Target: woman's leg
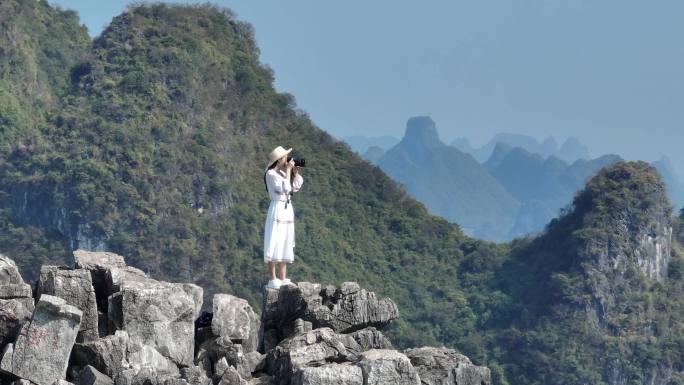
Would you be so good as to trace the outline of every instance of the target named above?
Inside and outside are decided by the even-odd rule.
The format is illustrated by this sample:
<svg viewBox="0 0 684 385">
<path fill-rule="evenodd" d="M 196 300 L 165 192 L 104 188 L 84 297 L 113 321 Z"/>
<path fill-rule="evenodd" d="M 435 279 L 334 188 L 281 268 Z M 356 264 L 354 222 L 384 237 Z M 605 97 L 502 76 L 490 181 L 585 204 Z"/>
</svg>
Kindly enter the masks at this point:
<svg viewBox="0 0 684 385">
<path fill-rule="evenodd" d="M 283 262 L 282 262 L 278 265 L 280 265 L 280 278 L 281 280 L 285 280 L 286 278 L 287 267 L 287 263 Z"/>
<path fill-rule="evenodd" d="M 277 278 L 276 275 L 276 263 L 274 262 L 268 262 L 269 270 L 270 270 L 271 280 L 275 280 Z"/>
</svg>

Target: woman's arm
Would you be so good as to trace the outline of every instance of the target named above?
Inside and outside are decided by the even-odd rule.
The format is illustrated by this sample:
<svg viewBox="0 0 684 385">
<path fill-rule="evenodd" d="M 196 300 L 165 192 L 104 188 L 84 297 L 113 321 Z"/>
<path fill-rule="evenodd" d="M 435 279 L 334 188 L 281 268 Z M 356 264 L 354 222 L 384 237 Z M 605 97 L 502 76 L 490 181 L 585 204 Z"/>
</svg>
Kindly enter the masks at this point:
<svg viewBox="0 0 684 385">
<path fill-rule="evenodd" d="M 266 176 L 268 189 L 272 189 L 278 194 L 284 194 L 289 193 L 292 189 L 290 185 L 289 178 L 284 178 L 280 175 L 278 175 L 277 171 L 273 170 L 269 170 Z"/>
<path fill-rule="evenodd" d="M 293 192 L 296 192 L 300 190 L 303 184 L 303 178 L 301 174 L 299 174 L 298 170 L 295 169 L 295 172 L 293 178 L 292 184 Z"/>
</svg>

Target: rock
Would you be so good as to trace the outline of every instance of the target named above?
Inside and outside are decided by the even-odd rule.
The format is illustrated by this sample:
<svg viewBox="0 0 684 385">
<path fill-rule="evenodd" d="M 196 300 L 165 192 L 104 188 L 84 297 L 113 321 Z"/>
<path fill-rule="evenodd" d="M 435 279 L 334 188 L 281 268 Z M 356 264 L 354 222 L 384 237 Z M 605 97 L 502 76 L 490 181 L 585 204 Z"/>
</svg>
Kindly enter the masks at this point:
<svg viewBox="0 0 684 385">
<path fill-rule="evenodd" d="M 364 385 L 363 377 L 361 368 L 355 365 L 349 364 L 338 364 L 334 363 L 316 367 L 306 367 L 301 369 L 296 372 L 292 379 L 292 385 Z"/>
<path fill-rule="evenodd" d="M 0 255 L 0 347 L 15 341 L 20 329 L 30 320 L 35 307 L 32 292 L 31 286 L 24 282 L 14 261 L 7 257 Z"/>
<path fill-rule="evenodd" d="M 71 361 L 72 365 L 85 366 L 91 365 L 99 371 L 114 379 L 126 368 L 130 365 L 127 360 L 128 343 L 129 339 L 128 334 L 124 331 L 118 331 L 113 335 L 107 336 L 95 341 L 75 344 L 72 351 Z"/>
<path fill-rule="evenodd" d="M 264 297 L 264 310 L 262 314 L 264 341 L 263 349 L 268 350 L 274 339 L 278 341 L 292 336 L 298 330 L 293 323 L 298 319 L 311 323 L 312 328 L 328 327 L 337 332 L 348 333 L 371 326 L 381 328 L 385 326 L 398 317 L 398 309 L 395 303 L 389 298 L 378 299 L 375 294 L 359 287 L 358 283 L 350 282 L 344 283 L 338 288 L 305 282 L 301 282 L 296 285 L 283 286 L 278 290 L 267 288 Z"/>
<path fill-rule="evenodd" d="M 16 298 L 12 299 L 0 299 L 0 347 L 15 341 L 21 327 L 25 324 L 30 321 L 34 308 L 34 300 L 31 298 Z"/>
<path fill-rule="evenodd" d="M 175 363 L 151 346 L 147 345 L 137 346 L 133 346 L 129 345 L 128 361 L 131 369 L 138 371 L 146 370 L 147 371 L 151 371 L 160 376 L 174 377 L 179 377 L 180 373 Z"/>
<path fill-rule="evenodd" d="M 389 339 L 386 337 L 379 331 L 373 327 L 369 327 L 355 332 L 350 333 L 350 335 L 361 347 L 363 351 L 374 349 L 394 349 Z"/>
<path fill-rule="evenodd" d="M 118 268 L 125 268 L 126 264 L 122 256 L 108 252 L 96 252 L 81 250 L 77 250 L 73 252 L 76 268 L 88 270 L 91 274 L 92 282 L 96 295 L 98 309 L 106 313 L 107 309 L 107 299 L 110 294 L 107 283 L 107 274 L 111 269 Z"/>
<path fill-rule="evenodd" d="M 428 347 L 409 349 L 404 352 L 418 372 L 423 384 L 428 385 L 486 385 L 491 384 L 491 377 L 490 370 L 485 367 L 473 365 L 469 358 L 459 353 L 452 349 Z"/>
<path fill-rule="evenodd" d="M 218 380 L 218 385 L 247 385 L 247 381 L 241 378 L 241 377 L 235 368 L 230 365 L 223 373 L 219 381 Z"/>
<path fill-rule="evenodd" d="M 79 380 L 77 385 L 113 385 L 114 383 L 112 379 L 104 374 L 100 372 L 92 366 L 88 365 L 80 372 Z"/>
<path fill-rule="evenodd" d="M 259 352 L 253 351 L 238 356 L 236 368 L 241 377 L 245 379 L 249 379 L 252 378 L 252 374 L 258 370 L 262 369 L 265 356 Z"/>
<path fill-rule="evenodd" d="M 77 336 L 77 342 L 96 340 L 99 336 L 98 327 L 98 315 L 95 292 L 93 288 L 91 274 L 86 270 L 79 269 L 75 270 L 53 266 L 43 266 L 36 286 L 37 298 L 44 294 L 55 296 L 65 299 L 66 303 L 74 306 L 80 309 L 83 313 L 80 330 Z"/>
<path fill-rule="evenodd" d="M 32 297 L 32 291 L 31 286 L 25 283 L 20 283 L 16 284 L 0 285 L 0 299 L 28 298 Z"/>
<path fill-rule="evenodd" d="M 30 381 L 23 379 L 19 379 L 12 382 L 11 385 L 36 385 Z"/>
<path fill-rule="evenodd" d="M 73 254 L 75 262 L 75 267 L 79 269 L 84 269 L 92 271 L 98 271 L 105 272 L 110 269 L 115 268 L 122 268 L 127 266 L 123 257 L 114 253 L 108 252 L 98 252 L 79 249 L 74 251 Z"/>
<path fill-rule="evenodd" d="M 12 361 L 14 350 L 14 344 L 11 343 L 4 346 L 2 353 L 2 357 L 0 359 L 0 371 L 11 372 L 12 368 Z"/>
<path fill-rule="evenodd" d="M 196 366 L 187 367 L 181 368 L 181 378 L 185 380 L 188 384 L 195 385 L 209 385 L 212 383 L 211 379 L 207 376 L 207 372 L 203 368 Z"/>
<path fill-rule="evenodd" d="M 336 334 L 331 328 L 322 328 L 285 340 L 267 354 L 266 372 L 276 378 L 276 384 L 287 385 L 290 379 L 298 370 L 308 366 L 318 366 L 334 362 L 354 362 L 358 360 L 361 348 L 351 336 L 342 334 Z"/>
<path fill-rule="evenodd" d="M 74 385 L 74 384 L 65 380 L 60 379 L 53 382 L 52 385 Z"/>
<path fill-rule="evenodd" d="M 386 384 L 401 385 L 420 385 L 421 383 L 418 373 L 409 360 L 405 355 L 397 351 L 393 350 L 374 349 L 361 353 L 362 357 L 358 364 L 362 370 L 364 379 L 364 385 L 382 385 Z"/>
<path fill-rule="evenodd" d="M 0 286 L 14 285 L 21 284 L 25 284 L 20 274 L 15 262 L 11 259 L 1 254 L 0 255 Z"/>
<path fill-rule="evenodd" d="M 150 282 L 145 288 L 122 286 L 122 291 L 113 295 L 110 299 L 109 317 L 116 325 L 117 329 L 124 330 L 129 334 L 130 344 L 151 347 L 179 365 L 188 366 L 193 365 L 194 341 L 194 321 L 198 313 L 197 308 L 201 306 L 201 300 L 198 306 L 196 299 L 185 290 L 188 285 L 156 284 Z"/>
<path fill-rule="evenodd" d="M 233 341 L 241 344 L 245 352 L 256 351 L 258 347 L 259 337 L 260 322 L 258 317 L 246 300 L 227 294 L 215 294 L 213 300 L 213 317 L 211 326 L 213 334 L 217 336 L 227 336 Z"/>
<path fill-rule="evenodd" d="M 231 367 L 225 357 L 221 357 L 215 364 L 214 369 L 214 374 L 215 382 L 218 382 L 223 375 L 226 370 Z"/>
<path fill-rule="evenodd" d="M 30 323 L 22 329 L 14 346 L 14 351 L 12 356 L 11 373 L 21 378 L 27 379 L 40 385 L 50 385 L 57 379 L 63 379 L 66 373 L 69 356 L 76 339 L 83 313 L 75 307 L 67 304 L 64 299 L 44 294 L 38 302 Z"/>
<path fill-rule="evenodd" d="M 116 379 L 115 384 L 118 385 L 159 385 L 174 384 L 185 385 L 183 380 L 178 377 L 178 375 L 157 372 L 156 370 L 149 368 L 143 368 L 139 369 L 132 369 L 124 370 L 120 376 Z"/>
<path fill-rule="evenodd" d="M 123 285 L 133 288 L 145 288 L 150 282 L 159 283 L 159 282 L 148 277 L 143 271 L 133 267 L 128 266 L 120 268 L 112 268 L 106 271 L 106 280 L 107 290 L 109 295 L 121 291 Z"/>
<path fill-rule="evenodd" d="M 261 377 L 253 378 L 252 379 L 248 381 L 248 385 L 271 385 L 272 383 L 272 379 L 270 376 L 266 375 L 262 375 Z"/>
</svg>

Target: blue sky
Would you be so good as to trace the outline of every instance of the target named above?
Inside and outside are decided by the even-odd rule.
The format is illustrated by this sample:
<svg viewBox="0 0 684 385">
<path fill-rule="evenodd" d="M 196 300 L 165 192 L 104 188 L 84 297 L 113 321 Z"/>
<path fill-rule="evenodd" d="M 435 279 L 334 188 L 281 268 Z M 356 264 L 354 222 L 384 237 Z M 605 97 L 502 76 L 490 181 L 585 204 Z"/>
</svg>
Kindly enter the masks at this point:
<svg viewBox="0 0 684 385">
<path fill-rule="evenodd" d="M 681 172 L 684 168 L 684 37 L 684 0 L 639 1 L 625 0 L 521 0 L 479 1 L 429 0 L 425 1 L 369 0 L 324 1 L 316 0 L 214 0 L 215 4 L 231 8 L 239 18 L 254 25 L 263 61 L 275 70 L 277 90 L 291 93 L 318 126 L 338 137 L 353 135 L 385 135 L 402 136 L 407 118 L 414 115 L 430 115 L 436 122 L 443 142 L 464 135 L 475 145 L 480 145 L 500 131 L 533 135 L 540 139 L 552 134 L 561 142 L 572 134 L 588 145 L 593 156 L 614 152 L 629 159 L 655 160 L 667 154 Z M 51 0 L 52 4 L 76 10 L 93 35 L 97 35 L 112 18 L 124 10 L 129 1 Z"/>
</svg>

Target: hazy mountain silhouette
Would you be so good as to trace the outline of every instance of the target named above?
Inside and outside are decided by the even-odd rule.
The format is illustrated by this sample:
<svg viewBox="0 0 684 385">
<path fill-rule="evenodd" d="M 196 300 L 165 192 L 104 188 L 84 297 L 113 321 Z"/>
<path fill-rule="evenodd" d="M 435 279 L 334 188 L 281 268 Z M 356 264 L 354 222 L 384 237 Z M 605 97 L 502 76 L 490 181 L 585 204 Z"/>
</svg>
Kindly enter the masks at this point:
<svg viewBox="0 0 684 385">
<path fill-rule="evenodd" d="M 462 151 L 472 155 L 480 162 L 484 162 L 490 158 L 498 143 L 504 143 L 512 147 L 519 147 L 524 149 L 531 153 L 538 154 L 545 158 L 550 156 L 554 156 L 567 162 L 571 163 L 578 159 L 589 159 L 588 148 L 573 137 L 569 137 L 559 149 L 556 140 L 552 137 L 548 137 L 540 143 L 537 139 L 527 135 L 508 133 L 500 133 L 496 135 L 482 147 L 478 148 L 473 147 L 467 138 L 461 137 L 452 141 L 451 145 Z"/>
<path fill-rule="evenodd" d="M 405 135 L 400 143 L 388 150 L 378 161 L 379 167 L 389 175 L 404 185 L 409 193 L 425 204 L 429 211 L 459 224 L 466 230 L 479 237 L 487 239 L 501 239 L 506 236 L 520 205 L 488 172 L 488 171 L 471 156 L 441 142 L 434 123 L 430 117 L 413 117 L 408 120 Z"/>
</svg>

